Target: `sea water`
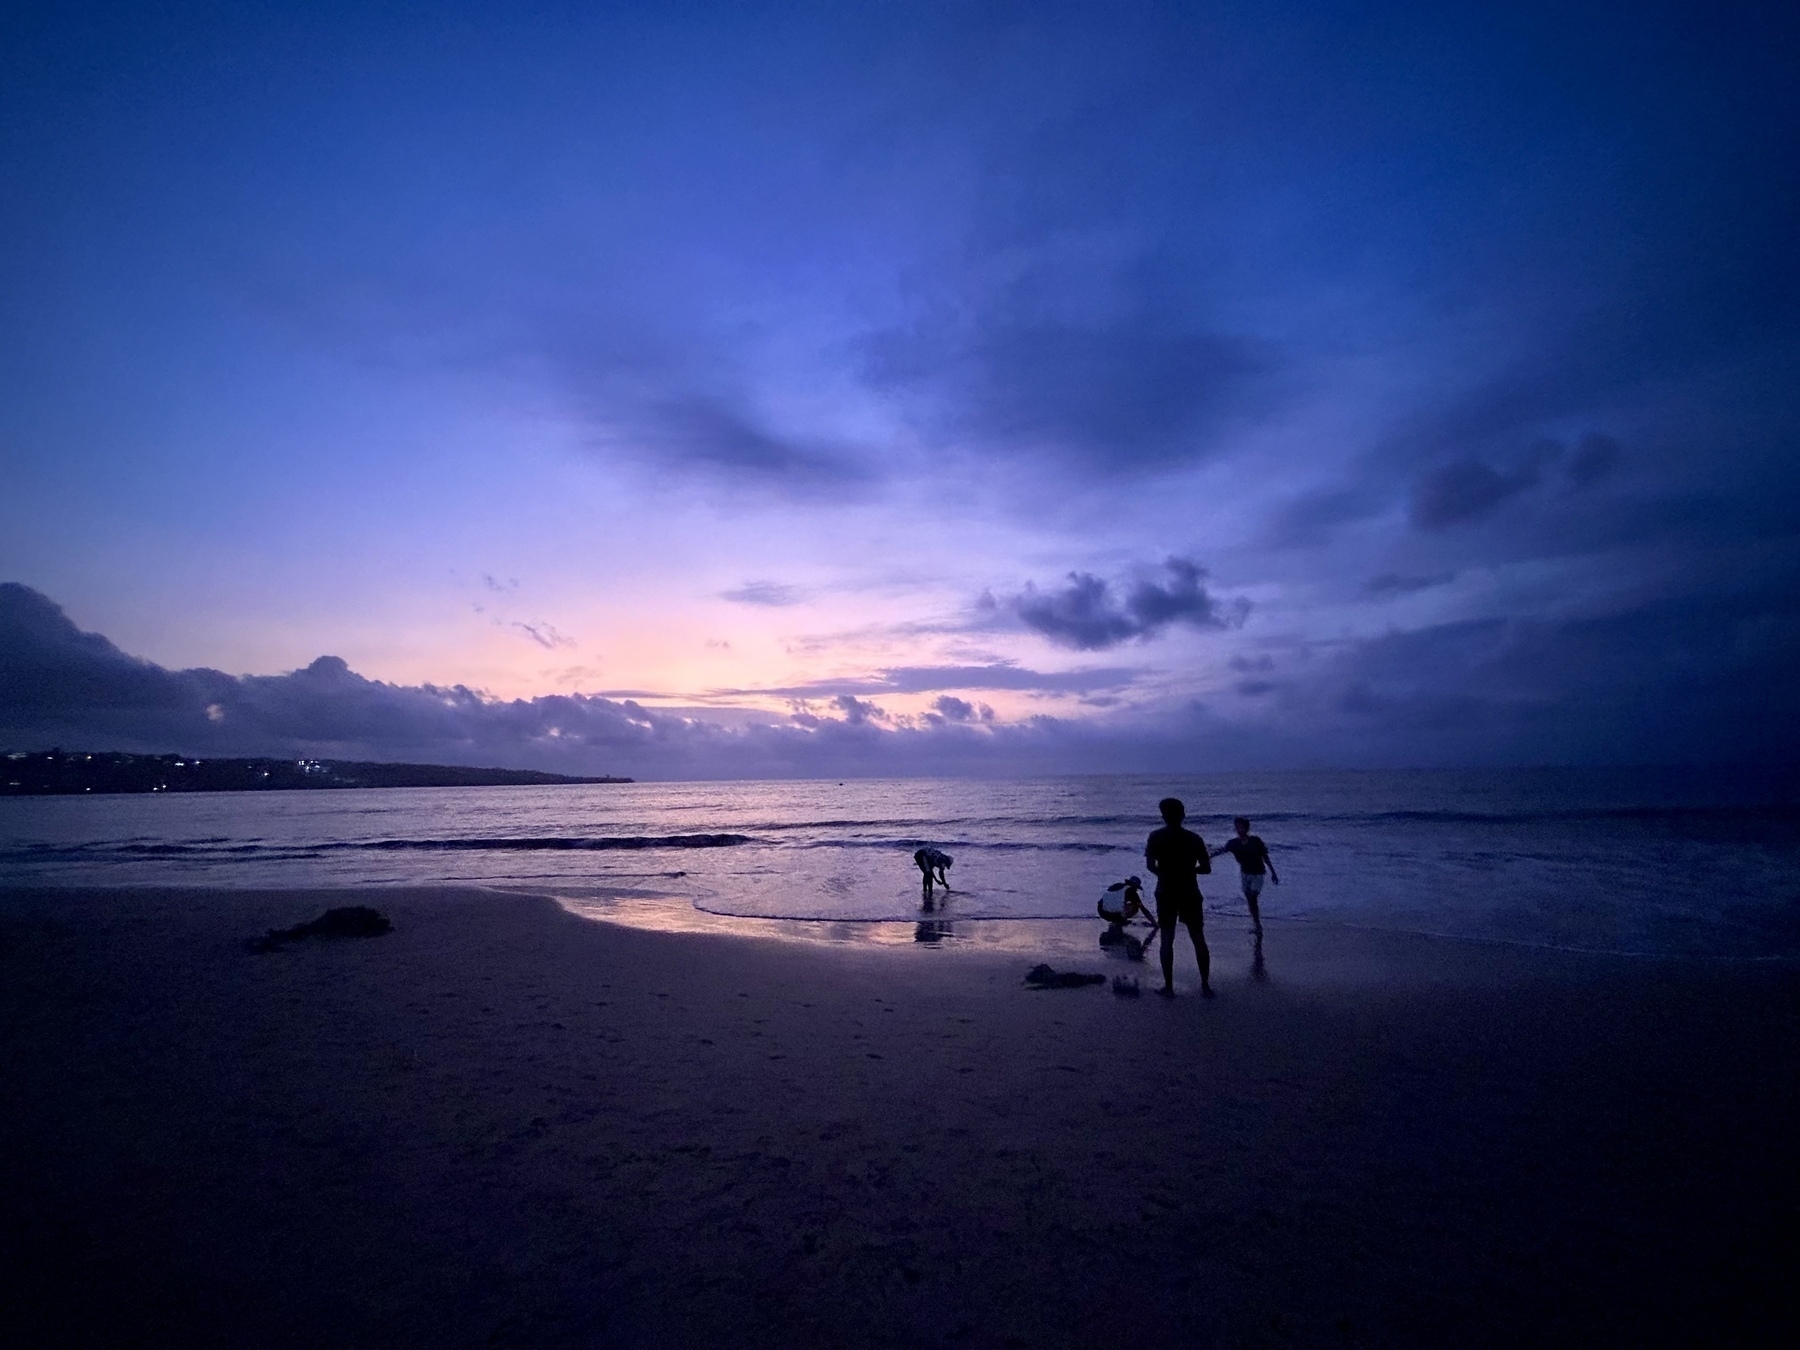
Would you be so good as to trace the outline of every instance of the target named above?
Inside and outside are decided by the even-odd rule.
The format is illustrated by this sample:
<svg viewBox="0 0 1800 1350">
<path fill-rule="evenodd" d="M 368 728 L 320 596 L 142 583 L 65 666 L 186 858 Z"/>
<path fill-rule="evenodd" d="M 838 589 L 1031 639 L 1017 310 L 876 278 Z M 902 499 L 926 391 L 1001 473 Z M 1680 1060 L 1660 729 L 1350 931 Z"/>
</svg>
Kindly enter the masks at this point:
<svg viewBox="0 0 1800 1350">
<path fill-rule="evenodd" d="M 604 899 L 610 906 L 835 927 L 927 923 L 934 939 L 1024 920 L 1094 922 L 1095 902 L 1109 883 L 1143 872 L 1142 847 L 1164 795 L 1185 798 L 1191 825 L 1215 848 L 1230 837 L 1232 815 L 1248 815 L 1270 848 L 1282 882 L 1262 894 L 1264 916 L 1603 951 L 1755 958 L 1800 957 L 1800 776 L 1664 769 L 1270 773 L 1182 777 L 1078 776 L 1009 781 L 953 779 L 671 783 L 554 787 L 342 790 L 0 799 L 0 885 L 275 888 L 463 884 Z M 912 851 L 928 843 L 952 854 L 951 889 L 925 911 Z M 1203 884 L 1210 913 L 1242 915 L 1235 863 L 1223 856 Z"/>
</svg>

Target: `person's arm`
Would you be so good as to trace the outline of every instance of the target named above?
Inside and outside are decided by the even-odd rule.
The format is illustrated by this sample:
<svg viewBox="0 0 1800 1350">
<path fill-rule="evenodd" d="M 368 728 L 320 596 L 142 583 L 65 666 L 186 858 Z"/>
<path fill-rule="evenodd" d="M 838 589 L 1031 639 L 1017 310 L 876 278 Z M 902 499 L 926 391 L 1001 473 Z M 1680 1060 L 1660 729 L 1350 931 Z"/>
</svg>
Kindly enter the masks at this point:
<svg viewBox="0 0 1800 1350">
<path fill-rule="evenodd" d="M 1203 839 L 1196 834 L 1196 838 L 1200 845 L 1199 855 L 1196 861 L 1196 873 L 1200 875 L 1207 875 L 1212 872 L 1211 861 L 1211 855 L 1208 851 Z"/>
<path fill-rule="evenodd" d="M 1275 884 L 1280 884 L 1280 879 L 1276 871 L 1270 852 L 1265 844 L 1263 847 L 1263 855 L 1271 880 Z"/>
</svg>

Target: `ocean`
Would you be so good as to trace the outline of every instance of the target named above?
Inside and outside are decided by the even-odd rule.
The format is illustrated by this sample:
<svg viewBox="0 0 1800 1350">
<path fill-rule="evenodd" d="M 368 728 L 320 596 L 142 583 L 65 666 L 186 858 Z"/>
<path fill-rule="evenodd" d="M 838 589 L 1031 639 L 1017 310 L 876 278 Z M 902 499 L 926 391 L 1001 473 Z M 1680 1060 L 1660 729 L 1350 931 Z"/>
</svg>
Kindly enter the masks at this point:
<svg viewBox="0 0 1800 1350">
<path fill-rule="evenodd" d="M 1230 836 L 1230 817 L 1247 814 L 1270 848 L 1283 883 L 1263 892 L 1264 917 L 1597 951 L 1751 960 L 1800 957 L 1800 775 L 1704 770 L 1549 770 L 1259 773 L 1181 777 L 1079 776 L 1000 781 L 958 779 L 665 783 L 569 787 L 341 790 L 0 799 L 0 886 L 368 887 L 455 884 L 543 892 L 653 926 L 690 926 L 702 916 L 764 921 L 840 937 L 900 932 L 938 943 L 1029 921 L 1095 925 L 1094 904 L 1109 883 L 1143 872 L 1142 847 L 1164 795 L 1183 797 L 1193 826 L 1216 848 Z M 911 852 L 928 843 L 952 854 L 951 892 L 926 914 Z M 1222 856 L 1204 887 L 1209 915 L 1243 916 L 1235 864 Z"/>
</svg>

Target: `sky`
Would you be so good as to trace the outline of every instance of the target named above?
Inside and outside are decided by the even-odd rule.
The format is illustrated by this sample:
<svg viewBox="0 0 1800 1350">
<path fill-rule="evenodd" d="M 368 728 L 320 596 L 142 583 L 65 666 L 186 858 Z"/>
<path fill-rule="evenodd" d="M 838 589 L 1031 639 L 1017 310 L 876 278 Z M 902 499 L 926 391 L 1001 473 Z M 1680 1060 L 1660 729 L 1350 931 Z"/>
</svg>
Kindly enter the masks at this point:
<svg viewBox="0 0 1800 1350">
<path fill-rule="evenodd" d="M 1793 761 L 1800 750 L 1800 83 L 1800 17 L 1779 5 L 847 3 L 838 4 L 9 6 L 0 46 L 0 743 L 406 759 L 670 777 L 1191 770 L 1261 767 Z"/>
</svg>

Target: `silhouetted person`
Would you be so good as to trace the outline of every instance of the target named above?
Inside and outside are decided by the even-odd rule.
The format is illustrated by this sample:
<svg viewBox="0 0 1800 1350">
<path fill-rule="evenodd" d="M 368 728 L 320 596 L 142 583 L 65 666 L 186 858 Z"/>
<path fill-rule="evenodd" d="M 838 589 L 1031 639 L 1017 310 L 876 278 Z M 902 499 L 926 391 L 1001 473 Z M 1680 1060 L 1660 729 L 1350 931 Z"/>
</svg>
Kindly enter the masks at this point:
<svg viewBox="0 0 1800 1350">
<path fill-rule="evenodd" d="M 1188 928 L 1195 950 L 1204 997 L 1212 997 L 1209 952 L 1204 938 L 1202 900 L 1197 877 L 1211 872 L 1210 855 L 1202 838 L 1182 826 L 1186 810 L 1180 799 L 1166 798 L 1158 806 L 1166 825 L 1152 833 L 1147 840 L 1145 856 L 1146 865 L 1157 878 L 1155 896 L 1164 986 L 1160 992 L 1172 998 L 1175 928 L 1178 921 Z"/>
<path fill-rule="evenodd" d="M 1258 908 L 1265 875 L 1279 885 L 1279 879 L 1264 841 L 1250 833 L 1250 819 L 1241 816 L 1234 819 L 1235 837 L 1220 848 L 1212 850 L 1210 857 L 1229 852 L 1240 866 L 1242 888 L 1256 934 L 1260 940 L 1263 930 Z"/>
<path fill-rule="evenodd" d="M 1135 918 L 1141 917 L 1151 924 L 1154 934 L 1155 920 L 1143 902 L 1141 892 L 1142 880 L 1135 876 L 1111 885 L 1097 903 L 1097 914 L 1109 925 L 1099 938 L 1099 945 L 1106 954 L 1121 955 L 1132 961 L 1142 961 L 1148 938 L 1141 940 L 1126 932 L 1126 925 Z"/>
<path fill-rule="evenodd" d="M 1134 918 L 1142 916 L 1154 926 L 1155 920 L 1143 902 L 1141 894 L 1142 880 L 1134 875 L 1123 882 L 1114 883 L 1097 903 L 1097 914 L 1105 921 L 1117 928 L 1122 928 Z"/>
<path fill-rule="evenodd" d="M 947 867 L 953 864 L 953 859 L 942 851 L 930 846 L 918 849 L 913 856 L 923 875 L 923 899 L 926 909 L 931 907 L 934 891 L 934 871 L 936 882 L 949 891 L 946 872 Z"/>
</svg>

